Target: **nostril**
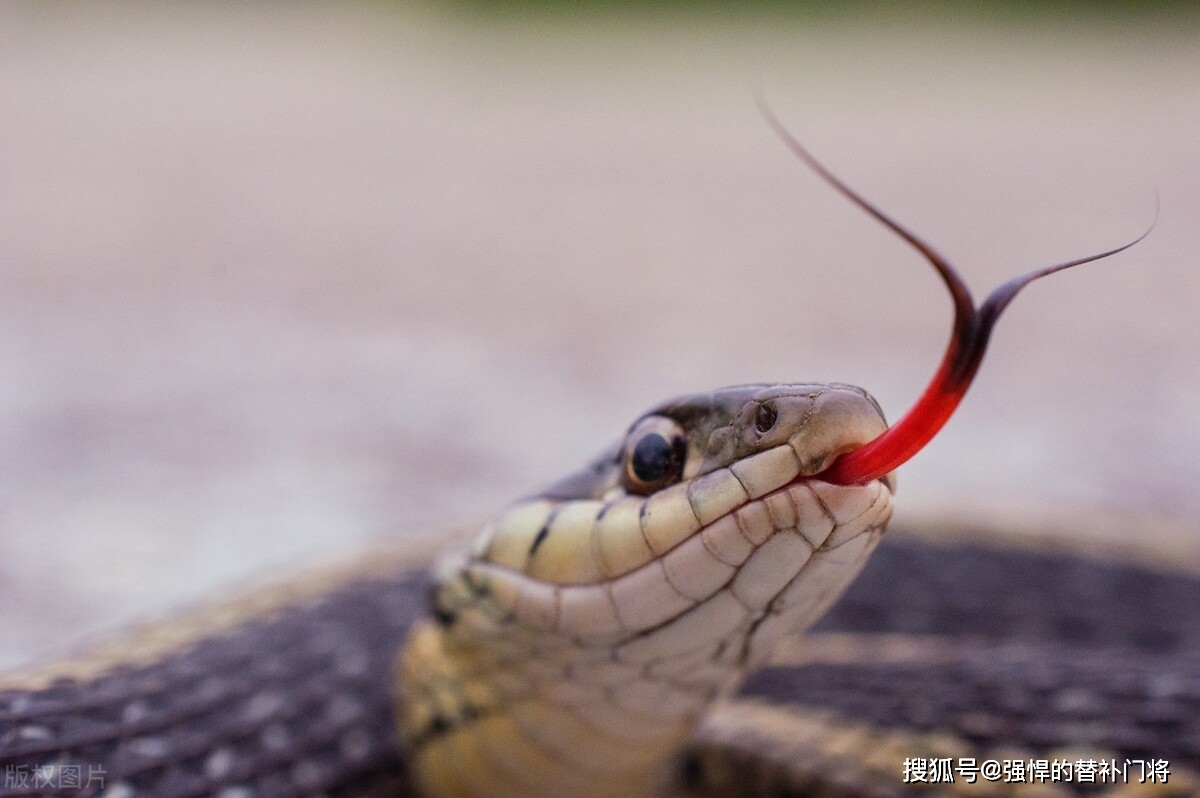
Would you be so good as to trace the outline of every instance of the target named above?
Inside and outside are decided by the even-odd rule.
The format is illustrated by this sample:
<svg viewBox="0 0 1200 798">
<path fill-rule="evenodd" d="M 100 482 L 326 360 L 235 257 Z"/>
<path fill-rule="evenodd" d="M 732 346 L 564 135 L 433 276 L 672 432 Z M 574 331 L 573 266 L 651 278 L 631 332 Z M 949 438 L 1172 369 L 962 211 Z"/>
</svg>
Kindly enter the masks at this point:
<svg viewBox="0 0 1200 798">
<path fill-rule="evenodd" d="M 755 431 L 761 435 L 770 431 L 776 423 L 778 416 L 776 409 L 770 404 L 760 404 L 755 419 Z"/>
</svg>

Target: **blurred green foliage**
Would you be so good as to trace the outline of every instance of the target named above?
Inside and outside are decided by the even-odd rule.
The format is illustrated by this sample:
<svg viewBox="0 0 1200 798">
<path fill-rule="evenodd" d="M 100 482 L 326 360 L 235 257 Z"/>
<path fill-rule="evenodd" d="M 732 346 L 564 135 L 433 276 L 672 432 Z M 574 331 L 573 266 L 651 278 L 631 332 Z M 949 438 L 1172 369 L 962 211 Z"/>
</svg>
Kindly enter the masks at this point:
<svg viewBox="0 0 1200 798">
<path fill-rule="evenodd" d="M 1200 15 L 1200 4 L 1192 0 L 917 0 L 913 1 L 859 0 L 444 0 L 448 5 L 499 13 L 519 10 L 565 14 L 615 13 L 623 14 L 678 14 L 691 13 L 739 15 L 743 13 L 766 13 L 794 16 L 862 16 L 882 12 L 890 17 L 977 16 L 982 18 L 1101 17 L 1130 20 L 1143 19 L 1166 21 L 1181 17 L 1191 18 Z"/>
</svg>

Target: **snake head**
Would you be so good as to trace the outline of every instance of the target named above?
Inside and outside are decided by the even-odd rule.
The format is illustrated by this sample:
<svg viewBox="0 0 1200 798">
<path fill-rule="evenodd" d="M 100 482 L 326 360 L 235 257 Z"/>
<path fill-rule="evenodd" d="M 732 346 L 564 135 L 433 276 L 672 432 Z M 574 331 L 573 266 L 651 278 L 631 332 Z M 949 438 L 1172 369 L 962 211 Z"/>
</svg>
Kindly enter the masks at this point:
<svg viewBox="0 0 1200 798">
<path fill-rule="evenodd" d="M 841 384 L 743 385 L 668 401 L 635 420 L 621 442 L 578 473 L 513 506 L 483 530 L 473 556 L 492 577 L 503 571 L 511 612 L 523 622 L 575 638 L 630 639 L 687 614 L 704 619 L 712 607 L 722 607 L 723 619 L 697 635 L 687 646 L 730 645 L 732 651 L 744 651 L 764 615 L 802 604 L 804 609 L 779 624 L 791 631 L 814 620 L 856 574 L 891 515 L 891 483 L 886 479 L 846 486 L 829 484 L 818 475 L 839 457 L 878 437 L 887 427 L 877 403 L 863 389 Z"/>
<path fill-rule="evenodd" d="M 627 492 L 646 494 L 662 486 L 639 477 L 638 468 L 659 467 L 656 458 L 639 457 L 639 453 L 662 448 L 657 439 L 668 435 L 687 447 L 674 478 L 689 481 L 724 467 L 747 482 L 747 492 L 760 494 L 780 486 L 776 481 L 791 472 L 790 456 L 795 456 L 798 477 L 810 477 L 826 469 L 838 456 L 861 447 L 886 429 L 883 413 L 872 397 L 860 388 L 839 384 L 752 384 L 684 397 L 663 404 L 638 420 L 628 432 L 621 454 L 621 483 Z M 777 473 L 771 469 L 755 479 L 756 463 L 766 463 L 769 458 L 758 456 L 775 450 L 788 466 Z"/>
</svg>

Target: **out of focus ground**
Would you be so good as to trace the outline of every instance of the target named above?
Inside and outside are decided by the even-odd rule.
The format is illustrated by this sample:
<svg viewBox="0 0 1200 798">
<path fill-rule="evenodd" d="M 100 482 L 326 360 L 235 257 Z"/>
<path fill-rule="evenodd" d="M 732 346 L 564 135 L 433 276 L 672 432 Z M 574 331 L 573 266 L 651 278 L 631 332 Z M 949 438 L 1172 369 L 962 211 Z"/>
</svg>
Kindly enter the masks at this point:
<svg viewBox="0 0 1200 798">
<path fill-rule="evenodd" d="M 1040 283 L 1012 307 L 976 387 L 944 435 L 901 472 L 899 518 L 972 517 L 1031 531 L 1043 523 L 1119 541 L 1127 519 L 1149 520 L 1172 545 L 1198 545 L 1200 460 L 1200 50 L 1191 24 L 1049 20 L 978 22 L 908 18 L 558 17 L 485 18 L 412 6 L 80 6 L 7 4 L 0 9 L 0 665 L 11 664 L 128 620 L 202 598 L 251 575 L 333 557 L 385 539 L 425 537 L 465 524 L 586 460 L 646 407 L 670 395 L 752 380 L 843 380 L 868 386 L 893 418 L 910 403 L 934 368 L 949 328 L 949 304 L 927 265 L 802 169 L 772 136 L 752 104 L 758 86 L 796 133 L 851 183 L 942 247 L 981 293 L 1019 270 L 1116 246 L 1139 234 L 1162 204 L 1156 231 L 1128 254 Z"/>
</svg>

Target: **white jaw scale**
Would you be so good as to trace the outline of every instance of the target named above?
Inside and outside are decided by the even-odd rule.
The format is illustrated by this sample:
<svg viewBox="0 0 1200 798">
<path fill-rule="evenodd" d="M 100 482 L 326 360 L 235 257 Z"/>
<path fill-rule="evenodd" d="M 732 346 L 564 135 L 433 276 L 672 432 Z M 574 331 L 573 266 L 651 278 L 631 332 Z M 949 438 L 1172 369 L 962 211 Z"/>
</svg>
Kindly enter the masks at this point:
<svg viewBox="0 0 1200 798">
<path fill-rule="evenodd" d="M 433 796 L 634 796 L 650 794 L 663 778 L 664 765 L 689 735 L 699 717 L 767 658 L 776 642 L 813 624 L 858 573 L 891 517 L 891 489 L 881 481 L 845 487 L 803 478 L 824 469 L 837 455 L 877 436 L 886 426 L 873 401 L 858 389 L 841 386 L 782 386 L 713 394 L 726 403 L 750 405 L 690 434 L 681 482 L 646 496 L 631 496 L 615 482 L 598 484 L 596 497 L 530 499 L 511 508 L 483 529 L 470 555 L 447 564 L 434 598 L 442 622 L 416 631 L 400 664 L 402 725 L 424 790 Z M 750 429 L 754 406 L 769 403 L 777 417 L 771 430 Z"/>
</svg>

